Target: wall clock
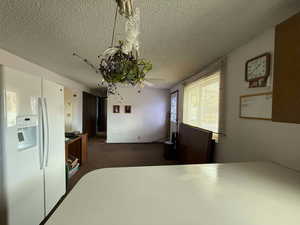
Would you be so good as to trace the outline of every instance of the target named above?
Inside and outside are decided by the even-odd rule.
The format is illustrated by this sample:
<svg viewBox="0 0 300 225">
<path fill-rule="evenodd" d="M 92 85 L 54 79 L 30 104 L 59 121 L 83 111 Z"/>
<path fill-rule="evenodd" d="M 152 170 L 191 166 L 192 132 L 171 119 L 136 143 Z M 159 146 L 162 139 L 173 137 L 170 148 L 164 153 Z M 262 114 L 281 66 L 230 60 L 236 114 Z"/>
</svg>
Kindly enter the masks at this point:
<svg viewBox="0 0 300 225">
<path fill-rule="evenodd" d="M 259 87 L 265 87 L 267 82 L 267 79 L 270 74 L 271 58 L 271 54 L 269 53 L 265 53 L 249 60 L 246 62 L 245 71 L 245 80 L 249 82 L 249 86 L 250 88 Z"/>
</svg>

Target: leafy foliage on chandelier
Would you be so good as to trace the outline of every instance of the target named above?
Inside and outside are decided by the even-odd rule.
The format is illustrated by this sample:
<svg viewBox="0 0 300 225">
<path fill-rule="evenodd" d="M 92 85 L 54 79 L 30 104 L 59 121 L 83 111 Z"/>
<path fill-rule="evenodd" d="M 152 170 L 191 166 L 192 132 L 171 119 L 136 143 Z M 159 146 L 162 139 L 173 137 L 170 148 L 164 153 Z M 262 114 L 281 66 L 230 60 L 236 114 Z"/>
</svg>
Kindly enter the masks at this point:
<svg viewBox="0 0 300 225">
<path fill-rule="evenodd" d="M 103 55 L 97 56 L 100 60 L 99 66 L 95 66 L 87 60 L 75 53 L 72 54 L 81 59 L 98 73 L 100 72 L 103 78 L 101 85 L 107 87 L 109 94 L 116 94 L 119 85 L 133 86 L 133 87 L 138 85 L 142 87 L 146 77 L 146 73 L 153 69 L 150 61 L 143 59 L 139 57 L 139 40 L 138 42 L 140 19 L 140 13 L 138 8 L 134 8 L 133 5 L 132 0 L 116 0 L 117 6 L 115 17 L 112 39 L 111 47 L 104 51 Z M 125 17 L 126 21 L 125 25 L 126 37 L 124 41 L 119 41 L 118 45 L 114 46 L 114 37 L 118 11 L 120 15 Z"/>
<path fill-rule="evenodd" d="M 100 71 L 103 77 L 102 85 L 105 85 L 106 82 L 109 89 L 110 94 L 114 94 L 117 87 L 116 86 L 117 83 L 128 85 L 135 86 L 143 83 L 147 72 L 149 72 L 152 68 L 152 64 L 144 59 L 140 59 L 133 55 L 133 51 L 126 54 L 122 51 L 123 42 L 120 40 L 120 45 L 116 47 L 110 48 L 105 51 L 104 56 L 101 60 L 100 65 L 99 71 Z"/>
</svg>

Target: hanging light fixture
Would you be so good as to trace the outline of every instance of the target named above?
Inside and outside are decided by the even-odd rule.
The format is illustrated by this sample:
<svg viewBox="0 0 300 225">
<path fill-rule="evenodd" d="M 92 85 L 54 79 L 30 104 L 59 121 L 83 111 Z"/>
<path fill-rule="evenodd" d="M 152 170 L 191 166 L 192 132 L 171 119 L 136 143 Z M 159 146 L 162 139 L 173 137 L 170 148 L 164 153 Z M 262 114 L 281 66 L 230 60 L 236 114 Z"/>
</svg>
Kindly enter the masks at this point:
<svg viewBox="0 0 300 225">
<path fill-rule="evenodd" d="M 147 60 L 140 58 L 139 53 L 139 41 L 138 41 L 140 21 L 140 12 L 138 8 L 134 8 L 132 0 L 116 0 L 117 4 L 114 19 L 113 31 L 112 35 L 111 46 L 102 53 L 98 58 L 100 61 L 98 66 L 94 65 L 86 59 L 75 53 L 72 54 L 79 58 L 93 69 L 94 69 L 96 73 L 101 73 L 103 79 L 99 85 L 106 86 L 108 90 L 108 94 L 119 94 L 117 90 L 118 86 L 122 85 L 135 87 L 136 86 L 144 87 L 143 86 L 145 79 L 146 73 L 152 70 L 152 64 Z M 125 18 L 126 22 L 125 25 L 126 39 L 120 41 L 115 46 L 115 32 L 118 14 Z"/>
</svg>

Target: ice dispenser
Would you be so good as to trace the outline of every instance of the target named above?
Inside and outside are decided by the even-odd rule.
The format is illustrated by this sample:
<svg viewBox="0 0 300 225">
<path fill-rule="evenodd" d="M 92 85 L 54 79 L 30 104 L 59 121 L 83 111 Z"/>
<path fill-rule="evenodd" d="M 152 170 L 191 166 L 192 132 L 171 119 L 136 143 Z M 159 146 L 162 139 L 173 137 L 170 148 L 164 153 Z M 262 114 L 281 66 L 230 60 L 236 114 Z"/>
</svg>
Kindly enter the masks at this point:
<svg viewBox="0 0 300 225">
<path fill-rule="evenodd" d="M 37 144 L 37 133 L 38 121 L 37 116 L 27 115 L 29 116 L 25 116 L 17 117 L 17 130 L 18 146 L 18 150 L 20 151 L 35 147 Z"/>
</svg>

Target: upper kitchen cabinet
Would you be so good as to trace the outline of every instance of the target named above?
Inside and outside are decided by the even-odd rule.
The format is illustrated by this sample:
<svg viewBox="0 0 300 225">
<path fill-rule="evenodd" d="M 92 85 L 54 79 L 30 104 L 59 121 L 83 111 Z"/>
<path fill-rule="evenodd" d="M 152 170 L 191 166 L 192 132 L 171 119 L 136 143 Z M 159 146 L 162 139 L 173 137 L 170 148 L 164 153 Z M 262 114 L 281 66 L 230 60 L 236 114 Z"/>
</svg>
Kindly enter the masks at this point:
<svg viewBox="0 0 300 225">
<path fill-rule="evenodd" d="M 275 49 L 274 76 L 273 91 L 273 101 L 272 120 L 276 122 L 300 123 L 300 13 L 279 24 L 276 28 Z"/>
</svg>

